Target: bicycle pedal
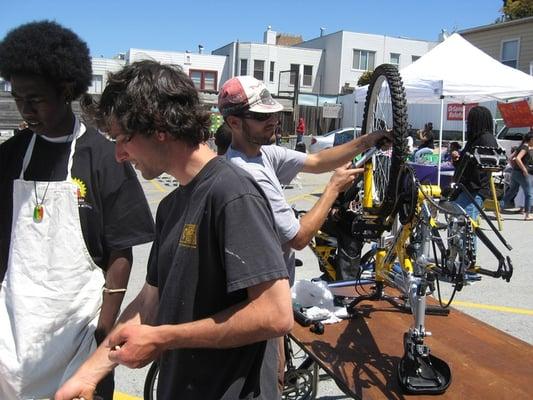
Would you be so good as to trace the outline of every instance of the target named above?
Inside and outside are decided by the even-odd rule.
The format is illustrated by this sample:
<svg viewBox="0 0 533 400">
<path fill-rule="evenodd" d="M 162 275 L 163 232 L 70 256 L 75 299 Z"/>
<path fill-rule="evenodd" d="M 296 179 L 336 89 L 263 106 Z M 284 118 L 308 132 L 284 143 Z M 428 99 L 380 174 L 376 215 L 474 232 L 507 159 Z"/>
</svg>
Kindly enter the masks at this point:
<svg viewBox="0 0 533 400">
<path fill-rule="evenodd" d="M 482 276 L 480 274 L 476 273 L 471 273 L 467 272 L 465 275 L 465 281 L 468 282 L 475 282 L 480 281 L 482 280 Z"/>
</svg>

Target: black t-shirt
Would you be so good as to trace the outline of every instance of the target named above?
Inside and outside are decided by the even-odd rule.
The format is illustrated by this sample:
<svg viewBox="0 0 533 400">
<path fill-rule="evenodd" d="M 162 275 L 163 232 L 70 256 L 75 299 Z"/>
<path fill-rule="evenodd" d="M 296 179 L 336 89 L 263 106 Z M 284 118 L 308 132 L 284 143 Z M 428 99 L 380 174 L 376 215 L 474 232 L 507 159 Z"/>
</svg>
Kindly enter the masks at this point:
<svg viewBox="0 0 533 400">
<path fill-rule="evenodd" d="M 257 183 L 245 171 L 218 157 L 210 161 L 190 183 L 175 190 L 160 202 L 156 218 L 156 235 L 149 260 L 147 282 L 159 288 L 160 306 L 157 320 L 158 324 L 178 324 L 203 319 L 245 300 L 247 296 L 246 288 L 263 282 L 288 277 L 270 207 Z M 224 399 L 274 399 L 278 398 L 275 367 L 262 377 L 260 394 L 259 377 L 264 359 L 271 359 L 271 354 L 265 355 L 266 341 L 230 349 L 179 349 L 165 352 L 162 357 L 158 388 L 158 398 L 171 400 Z M 277 351 L 275 345 L 267 347 L 271 353 Z M 269 388 L 273 393 L 264 393 Z"/>
<path fill-rule="evenodd" d="M 78 138 L 73 160 L 72 179 L 78 186 L 79 215 L 83 236 L 89 252 L 96 264 L 106 270 L 111 250 L 120 250 L 153 240 L 154 234 L 153 219 L 141 186 L 133 169 L 129 163 L 116 163 L 113 144 L 92 128 L 87 128 L 86 132 Z M 11 235 L 13 180 L 19 179 L 24 156 L 32 135 L 31 131 L 25 130 L 18 133 L 0 146 L 0 281 L 6 270 Z M 37 135 L 31 159 L 24 176 L 24 180 L 51 181 L 60 181 L 66 179 L 71 142 L 50 142 Z"/>
<path fill-rule="evenodd" d="M 473 195 L 479 194 L 484 198 L 488 198 L 491 196 L 490 189 L 490 180 L 489 182 L 490 173 L 480 171 L 475 162 L 468 162 L 468 159 L 463 155 L 467 152 L 471 152 L 474 147 L 478 146 L 499 148 L 498 144 L 493 134 L 489 132 L 485 132 L 480 135 L 471 141 L 468 141 L 461 153 L 461 157 L 458 165 L 455 170 L 459 172 L 462 168 L 462 163 L 467 162 L 467 163 L 460 181 L 468 190 Z"/>
<path fill-rule="evenodd" d="M 525 153 L 521 160 L 530 175 L 533 175 L 533 150 L 530 150 L 528 145 L 527 144 L 523 144 L 516 150 L 515 154 L 517 155 L 524 149 Z M 517 170 L 521 171 L 520 167 L 515 163 L 514 169 Z"/>
</svg>

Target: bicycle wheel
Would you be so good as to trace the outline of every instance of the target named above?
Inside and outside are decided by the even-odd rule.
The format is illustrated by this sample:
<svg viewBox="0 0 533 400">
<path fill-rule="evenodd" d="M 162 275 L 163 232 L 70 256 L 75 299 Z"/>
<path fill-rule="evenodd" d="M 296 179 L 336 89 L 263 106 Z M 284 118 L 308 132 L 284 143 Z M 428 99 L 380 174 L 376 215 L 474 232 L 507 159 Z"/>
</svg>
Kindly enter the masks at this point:
<svg viewBox="0 0 533 400">
<path fill-rule="evenodd" d="M 154 361 L 151 365 L 148 372 L 145 380 L 144 389 L 144 400 L 153 400 L 157 399 L 157 385 L 159 370 L 159 366 L 157 361 Z"/>
<path fill-rule="evenodd" d="M 392 146 L 390 150 L 379 151 L 373 156 L 372 203 L 372 214 L 386 219 L 394 212 L 398 189 L 399 173 L 407 155 L 406 137 L 407 127 L 407 112 L 404 88 L 398 70 L 394 65 L 382 64 L 376 68 L 372 76 L 368 89 L 365 105 L 362 132 L 364 134 L 383 129 L 391 131 L 392 139 Z"/>
</svg>

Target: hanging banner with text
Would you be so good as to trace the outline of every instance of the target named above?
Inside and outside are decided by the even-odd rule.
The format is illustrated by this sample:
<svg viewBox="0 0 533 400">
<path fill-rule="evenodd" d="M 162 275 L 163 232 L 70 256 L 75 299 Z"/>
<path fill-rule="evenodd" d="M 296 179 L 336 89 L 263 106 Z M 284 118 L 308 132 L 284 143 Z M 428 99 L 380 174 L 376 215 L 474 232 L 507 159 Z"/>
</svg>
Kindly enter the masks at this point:
<svg viewBox="0 0 533 400">
<path fill-rule="evenodd" d="M 447 105 L 447 120 L 449 120 L 462 121 L 463 119 L 463 104 L 461 103 L 451 103 Z M 470 110 L 478 105 L 478 103 L 470 103 L 464 105 L 465 107 L 465 121 L 467 117 Z"/>
<path fill-rule="evenodd" d="M 529 103 L 525 100 L 509 103 L 497 103 L 498 108 L 507 127 L 533 127 L 533 114 L 530 108 Z"/>
</svg>

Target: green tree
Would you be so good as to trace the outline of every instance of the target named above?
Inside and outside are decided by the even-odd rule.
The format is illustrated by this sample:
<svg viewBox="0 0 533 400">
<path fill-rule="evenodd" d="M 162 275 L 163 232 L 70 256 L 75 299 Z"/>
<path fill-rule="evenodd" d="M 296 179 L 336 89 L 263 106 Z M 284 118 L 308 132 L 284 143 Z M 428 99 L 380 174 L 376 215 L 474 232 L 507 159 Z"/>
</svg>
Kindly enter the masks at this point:
<svg viewBox="0 0 533 400">
<path fill-rule="evenodd" d="M 371 78 L 373 73 L 373 71 L 365 71 L 360 77 L 356 84 L 359 86 L 364 86 L 370 83 Z"/>
<path fill-rule="evenodd" d="M 502 11 L 504 15 L 506 20 L 513 20 L 533 16 L 533 0 L 503 0 L 503 6 Z"/>
</svg>

